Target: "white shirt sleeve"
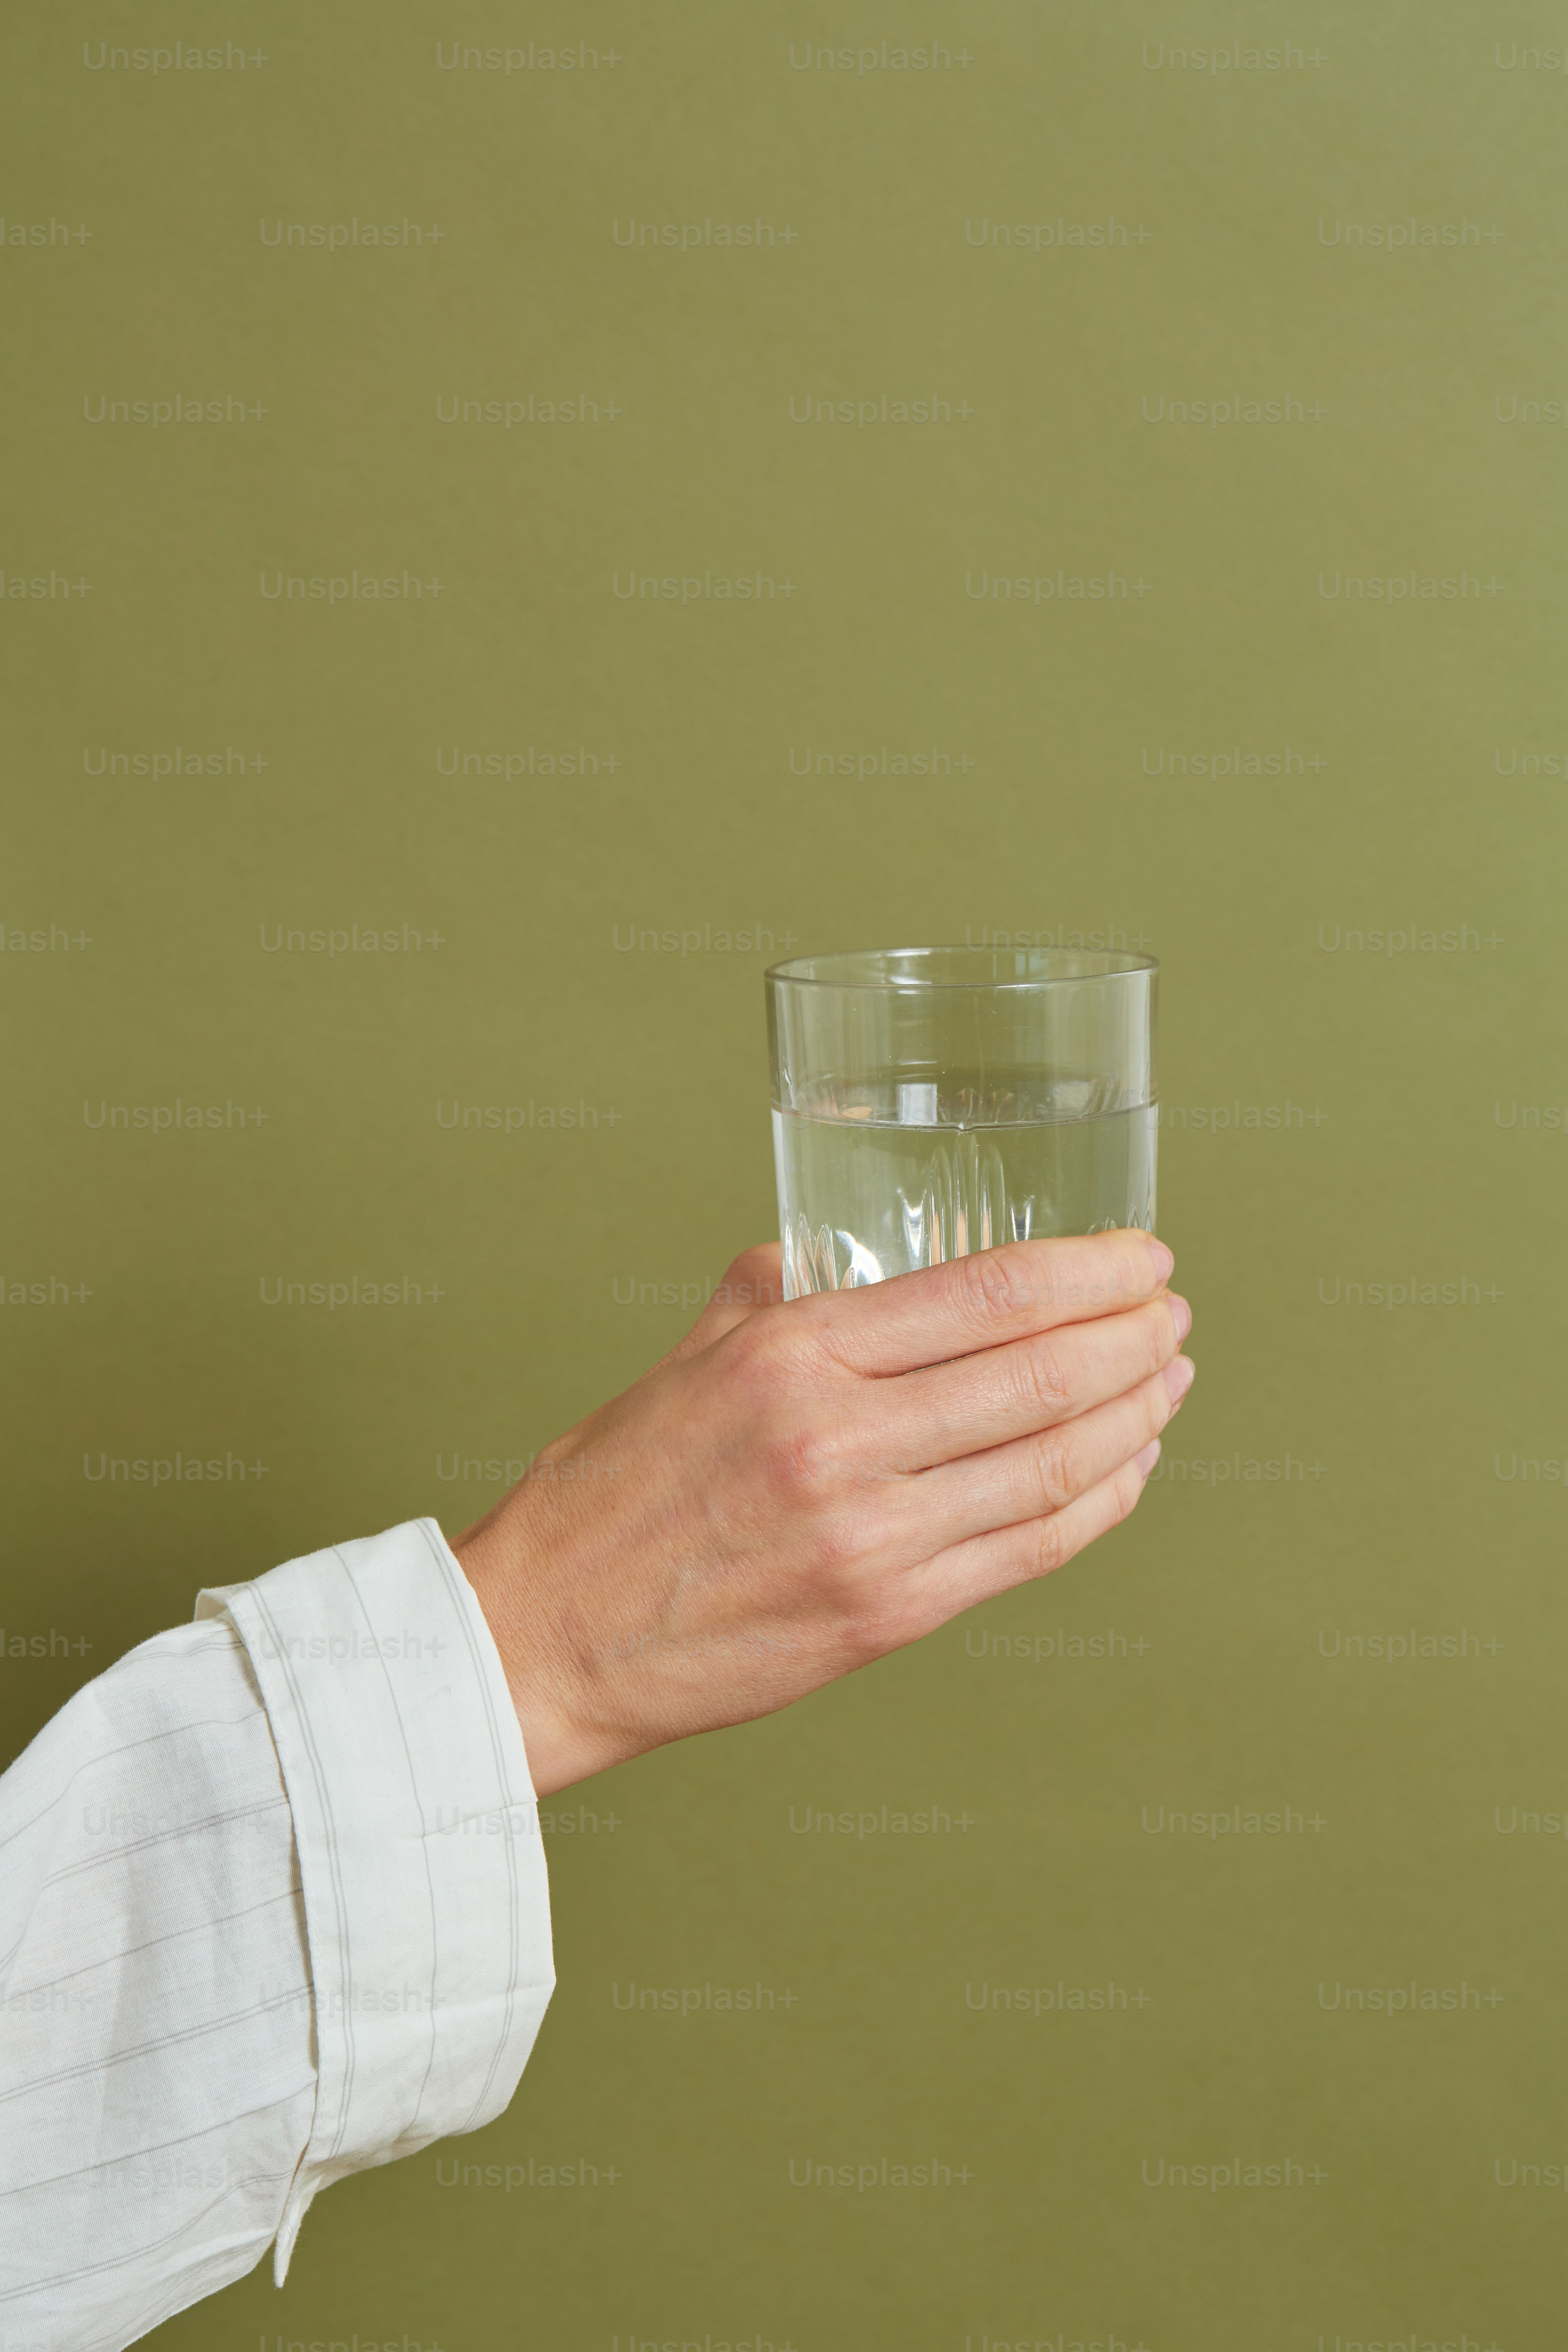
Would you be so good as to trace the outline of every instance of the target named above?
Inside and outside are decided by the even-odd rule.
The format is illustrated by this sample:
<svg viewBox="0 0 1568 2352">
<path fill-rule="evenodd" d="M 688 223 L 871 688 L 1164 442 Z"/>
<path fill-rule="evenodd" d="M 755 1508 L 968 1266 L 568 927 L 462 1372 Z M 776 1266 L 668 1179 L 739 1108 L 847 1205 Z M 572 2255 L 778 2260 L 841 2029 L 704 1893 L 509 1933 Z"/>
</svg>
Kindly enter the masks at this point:
<svg viewBox="0 0 1568 2352">
<path fill-rule="evenodd" d="M 545 1866 L 523 1743 L 500 1659 L 476 1597 L 433 1520 L 418 1520 L 199 1595 L 195 1623 L 146 1642 L 76 1695 L 0 1780 L 0 2340 L 51 2352 L 117 2352 L 164 2319 L 249 2271 L 273 2241 L 279 2285 L 309 2201 L 328 2182 L 493 2120 L 514 2093 L 553 1985 Z"/>
</svg>

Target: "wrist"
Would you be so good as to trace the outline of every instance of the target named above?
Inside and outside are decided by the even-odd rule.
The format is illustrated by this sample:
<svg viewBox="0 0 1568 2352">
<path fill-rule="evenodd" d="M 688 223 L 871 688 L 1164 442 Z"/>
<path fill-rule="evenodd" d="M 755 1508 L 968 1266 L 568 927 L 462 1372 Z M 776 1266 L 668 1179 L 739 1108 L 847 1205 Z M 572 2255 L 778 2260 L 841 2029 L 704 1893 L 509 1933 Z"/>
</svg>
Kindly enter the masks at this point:
<svg viewBox="0 0 1568 2352">
<path fill-rule="evenodd" d="M 521 1528 L 503 1520 L 506 1506 L 448 1543 L 474 1592 L 497 1650 L 523 1739 L 532 1789 L 538 1798 L 551 1795 L 621 1760 L 608 1739 L 580 1724 L 574 1704 L 575 1677 L 528 1601 L 529 1583 Z"/>
</svg>

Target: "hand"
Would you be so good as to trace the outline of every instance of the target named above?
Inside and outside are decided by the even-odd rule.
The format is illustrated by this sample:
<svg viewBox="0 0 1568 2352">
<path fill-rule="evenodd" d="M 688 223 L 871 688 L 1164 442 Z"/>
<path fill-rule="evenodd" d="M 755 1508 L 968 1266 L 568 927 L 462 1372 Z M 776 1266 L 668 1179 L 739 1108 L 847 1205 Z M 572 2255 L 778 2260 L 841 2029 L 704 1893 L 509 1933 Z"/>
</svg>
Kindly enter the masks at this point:
<svg viewBox="0 0 1568 2352">
<path fill-rule="evenodd" d="M 1130 1514 L 1159 1453 L 1158 1434 L 1190 1386 L 1194 1367 L 1178 1352 L 1192 1321 L 1186 1303 L 1166 1291 L 1173 1255 L 1151 1235 L 1127 1229 L 1088 1237 L 1018 1242 L 864 1287 L 784 1302 L 776 1244 L 744 1252 L 687 1339 L 634 1385 L 543 1450 L 526 1478 L 453 1546 L 497 1640 L 540 1796 L 666 1742 L 763 1716 L 938 1627 L 962 1610 L 1057 1568 Z"/>
</svg>

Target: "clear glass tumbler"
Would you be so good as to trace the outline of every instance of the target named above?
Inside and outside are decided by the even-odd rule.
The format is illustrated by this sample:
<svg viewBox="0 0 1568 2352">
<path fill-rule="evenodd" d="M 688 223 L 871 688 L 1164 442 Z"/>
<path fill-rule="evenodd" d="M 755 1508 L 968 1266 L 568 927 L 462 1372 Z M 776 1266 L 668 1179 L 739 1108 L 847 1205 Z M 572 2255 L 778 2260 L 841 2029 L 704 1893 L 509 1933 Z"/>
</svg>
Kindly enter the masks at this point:
<svg viewBox="0 0 1568 2352">
<path fill-rule="evenodd" d="M 1157 961 L 1141 955 L 1074 950 L 932 947 L 808 956 L 766 971 L 774 1150 L 786 1297 L 864 1285 L 1015 1239 L 1154 1224 L 1158 1104 L 1155 1062 Z"/>
</svg>

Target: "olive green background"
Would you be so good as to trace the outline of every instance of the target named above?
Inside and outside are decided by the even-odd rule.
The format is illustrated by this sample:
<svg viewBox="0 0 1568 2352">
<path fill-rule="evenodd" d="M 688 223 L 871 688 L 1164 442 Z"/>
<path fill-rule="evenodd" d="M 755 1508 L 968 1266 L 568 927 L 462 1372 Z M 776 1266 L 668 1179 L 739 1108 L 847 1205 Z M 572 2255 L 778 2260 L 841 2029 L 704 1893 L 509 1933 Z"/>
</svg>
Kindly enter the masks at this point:
<svg viewBox="0 0 1568 2352">
<path fill-rule="evenodd" d="M 994 934 L 1141 940 L 1163 961 L 1161 1209 L 1203 1374 L 1134 1521 L 1090 1555 L 773 1720 L 654 1755 L 572 1793 L 590 1825 L 549 1841 L 560 1987 L 510 2111 L 479 2136 L 333 2188 L 313 2209 L 282 2294 L 264 2270 L 155 2332 L 170 2347 L 388 2337 L 453 2352 L 655 2342 L 956 2348 L 1043 2341 L 1230 2352 L 1392 2338 L 1525 2349 L 1561 2341 L 1563 2202 L 1509 2169 L 1563 2160 L 1563 1841 L 1508 1825 L 1563 1803 L 1562 995 L 1563 426 L 1522 419 L 1564 394 L 1564 73 L 1526 60 L 1565 29 L 1542 6 L 714 5 L 45 7 L 11 13 L 2 125 L 5 221 L 69 224 L 69 245 L 4 247 L 5 574 L 88 580 L 90 593 L 5 597 L 6 1279 L 91 1293 L 6 1309 L 6 1629 L 91 1643 L 69 1659 L 0 1661 L 6 1757 L 81 1683 L 217 1583 L 425 1512 L 456 1533 L 501 1491 L 460 1464 L 527 1454 L 637 1374 L 691 1319 L 638 1287 L 696 1295 L 773 1223 L 761 972 L 773 954 Z M 615 1990 L 763 1983 L 796 2000 L 760 2016 L 619 2011 Z M 213 71 L 91 68 L 99 46 L 238 41 L 266 62 Z M 451 2158 L 615 2168 L 597 2189 L 443 2189 Z M 261 582 L 361 573 L 441 583 L 416 602 L 270 598 Z M 1496 1990 L 1460 2012 L 1347 2013 L 1336 1986 Z M 446 424 L 437 404 L 527 400 L 597 403 L 597 423 Z M 1142 2006 L 982 2012 L 984 1990 L 1111 1983 Z M 395 249 L 268 245 L 277 223 L 440 227 Z M 97 1479 L 103 1456 L 259 1462 L 217 1485 Z M 799 1833 L 792 1817 L 890 1808 L 945 1813 L 933 1835 Z M 183 398 L 265 410 L 225 424 L 96 423 L 100 404 Z M 759 221 L 772 246 L 617 244 L 616 226 Z M 268 1285 L 414 1284 L 397 1307 L 268 1306 Z M 773 579 L 771 598 L 618 597 L 630 575 Z M 1289 2162 L 1290 2188 L 1148 2186 L 1167 2167 Z M 1317 1818 L 1289 1835 L 1161 1832 L 1161 1810 Z M 176 748 L 267 761 L 222 777 L 90 771 Z M 130 1131 L 99 1111 L 239 1106 L 245 1125 Z M 1122 577 L 1126 596 L 1000 601 L 976 583 Z M 1161 402 L 1300 403 L 1287 421 L 1159 422 Z M 1333 596 L 1339 578 L 1472 579 L 1459 598 Z M 268 946 L 353 928 L 419 934 L 417 953 Z M 534 1102 L 532 1129 L 451 1131 L 441 1115 Z M 443 776 L 443 761 L 533 749 L 532 774 Z M 866 2191 L 791 2185 L 806 2163 L 878 2167 Z M 533 67 L 444 68 L 438 58 L 534 41 Z M 874 403 L 874 425 L 794 421 L 790 403 Z M 879 2169 L 936 2158 L 953 2185 L 884 2190 Z M 881 423 L 881 397 L 952 403 L 951 422 Z M 1126 244 L 1035 242 L 1057 224 L 1122 224 Z M 945 44 L 952 65 L 883 67 L 882 45 Z M 1348 244 L 1339 227 L 1396 222 L 1418 241 Z M 1400 1635 L 1415 1655 L 1346 1655 L 1344 1638 Z M 936 746 L 952 772 L 899 776 L 898 756 Z M 536 1108 L 583 1103 L 600 1124 L 541 1127 Z M 538 50 L 570 41 L 600 63 L 546 70 Z M 846 43 L 868 70 L 795 62 Z M 599 772 L 539 772 L 584 745 Z"/>
</svg>

